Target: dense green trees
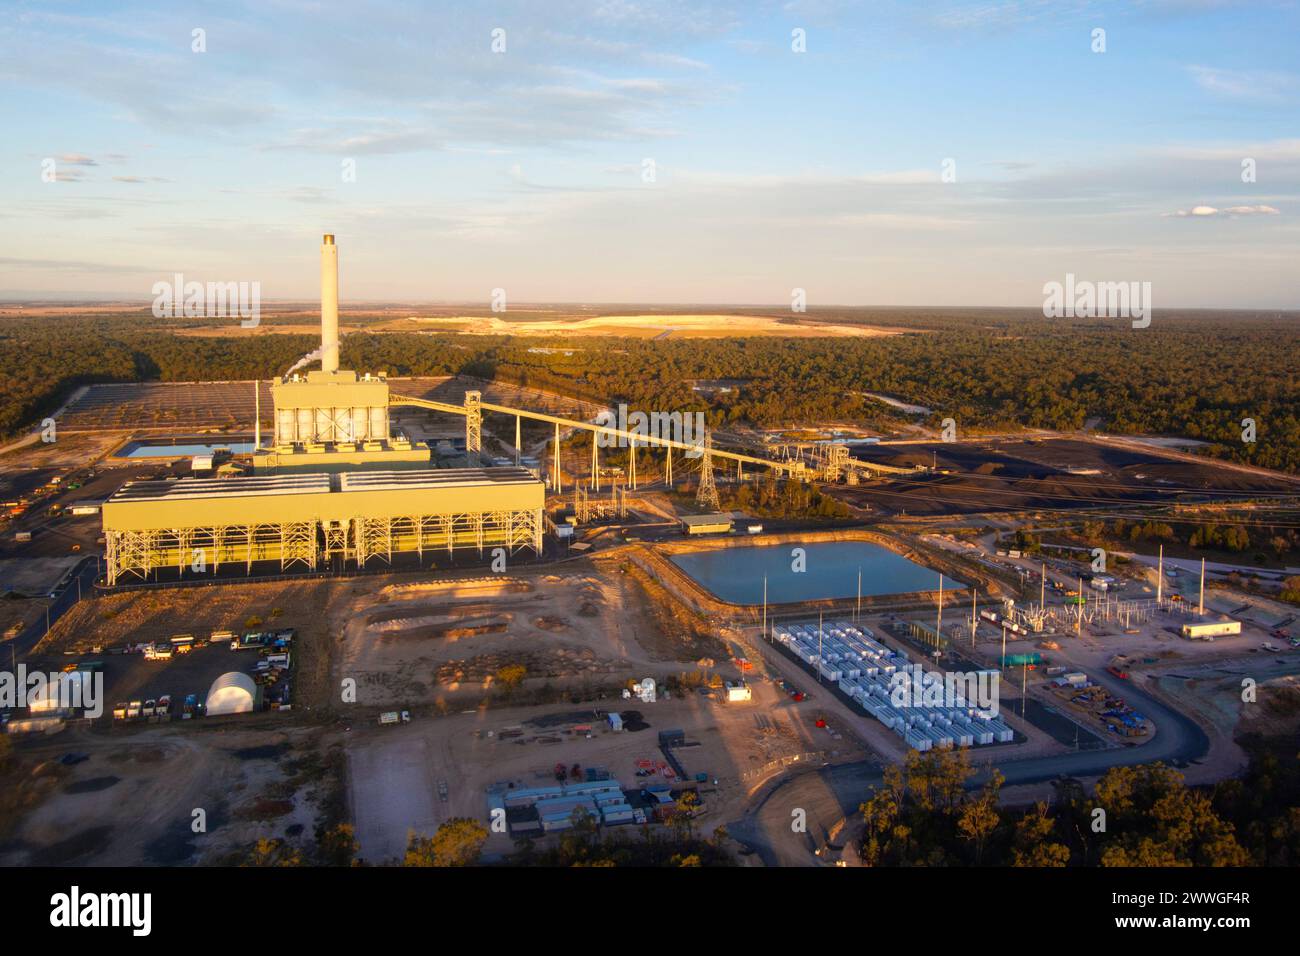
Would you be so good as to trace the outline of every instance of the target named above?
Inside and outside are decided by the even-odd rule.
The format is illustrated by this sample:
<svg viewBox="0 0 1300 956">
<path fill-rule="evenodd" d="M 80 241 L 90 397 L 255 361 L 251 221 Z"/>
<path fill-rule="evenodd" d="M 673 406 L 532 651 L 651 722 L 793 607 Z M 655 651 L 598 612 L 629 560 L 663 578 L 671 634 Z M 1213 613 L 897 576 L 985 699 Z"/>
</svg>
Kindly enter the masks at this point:
<svg viewBox="0 0 1300 956">
<path fill-rule="evenodd" d="M 424 837 L 413 833 L 409 834 L 408 847 L 402 865 L 409 867 L 458 867 L 476 864 L 489 835 L 486 827 L 479 820 L 463 817 L 454 817 L 443 822 L 432 837 Z"/>
<path fill-rule="evenodd" d="M 980 310 L 943 312 L 850 310 L 814 315 L 815 320 L 880 323 L 908 329 L 910 334 L 863 338 L 636 339 L 546 338 L 403 333 L 347 335 L 343 343 L 343 365 L 401 375 L 469 373 L 647 410 L 706 411 L 714 426 L 737 422 L 766 426 L 838 421 L 884 426 L 900 424 L 900 413 L 863 393 L 888 393 L 932 409 L 930 425 L 952 416 L 963 431 L 1023 426 L 1070 430 L 1093 424 L 1110 432 L 1181 434 L 1211 442 L 1213 454 L 1269 467 L 1300 470 L 1300 330 L 1292 317 L 1189 312 L 1163 314 L 1143 331 L 1106 321 L 1063 323 L 1030 311 Z M 262 335 L 236 338 L 184 336 L 148 327 L 150 319 L 121 317 L 7 318 L 0 322 L 0 433 L 11 433 L 49 409 L 76 384 L 89 381 L 178 380 L 267 377 L 281 372 L 318 343 L 312 335 Z M 694 380 L 739 379 L 739 388 L 727 393 L 695 393 Z M 1254 420 L 1257 441 L 1242 441 L 1244 419 Z"/>
<path fill-rule="evenodd" d="M 1184 544 L 1193 552 L 1227 552 L 1227 556 L 1244 555 L 1247 561 L 1265 561 L 1269 559 L 1281 559 L 1300 548 L 1300 534 L 1287 525 L 1292 521 L 1289 515 L 1273 524 L 1268 512 L 1250 509 L 1223 514 L 1222 523 L 1196 523 L 1171 521 L 1114 519 L 1083 521 L 1079 540 L 1091 546 L 1098 545 L 1113 547 L 1136 546 L 1154 550 L 1158 545 Z M 1016 545 L 1032 552 L 1039 546 L 1031 532 L 1021 531 L 1015 537 Z"/>
<path fill-rule="evenodd" d="M 995 770 L 981 789 L 968 790 L 964 787 L 973 773 L 966 751 L 942 750 L 909 754 L 904 765 L 887 767 L 882 785 L 873 789 L 859 809 L 864 823 L 860 852 L 866 865 L 884 865 L 1145 866 L 1209 866 L 1294 865 L 1300 858 L 1300 771 L 1295 764 L 1293 739 L 1276 739 L 1266 744 L 1257 740 L 1247 742 L 1253 758 L 1247 775 L 1206 788 L 1187 787 L 1180 772 L 1159 763 L 1110 769 L 1098 782 L 1092 797 L 1075 781 L 1060 780 L 1055 801 L 1021 809 L 999 807 L 1002 778 Z"/>
<path fill-rule="evenodd" d="M 821 493 L 815 486 L 804 482 L 778 479 L 770 473 L 761 478 L 735 486 L 727 485 L 719 489 L 720 504 L 724 511 L 741 511 L 753 516 L 780 518 L 784 517 L 845 518 L 851 515 L 850 509 L 837 499 Z"/>
</svg>

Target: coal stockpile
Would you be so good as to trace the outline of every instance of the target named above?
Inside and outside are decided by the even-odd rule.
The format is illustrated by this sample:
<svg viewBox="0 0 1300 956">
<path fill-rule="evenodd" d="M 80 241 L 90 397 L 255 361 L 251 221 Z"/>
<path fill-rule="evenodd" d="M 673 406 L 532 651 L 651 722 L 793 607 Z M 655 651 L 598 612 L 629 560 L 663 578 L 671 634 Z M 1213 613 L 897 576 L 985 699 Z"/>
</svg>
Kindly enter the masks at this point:
<svg viewBox="0 0 1300 956">
<path fill-rule="evenodd" d="M 1140 504 L 1214 500 L 1217 496 L 1233 500 L 1252 494 L 1296 493 L 1295 482 L 1240 470 L 1210 459 L 1171 458 L 1157 453 L 1087 441 L 1049 439 L 884 446 L 870 446 L 859 451 L 858 458 L 890 465 L 935 468 L 934 472 L 832 489 L 834 495 L 851 504 L 887 513 L 923 516 L 1008 511 L 1056 511 Z"/>
</svg>

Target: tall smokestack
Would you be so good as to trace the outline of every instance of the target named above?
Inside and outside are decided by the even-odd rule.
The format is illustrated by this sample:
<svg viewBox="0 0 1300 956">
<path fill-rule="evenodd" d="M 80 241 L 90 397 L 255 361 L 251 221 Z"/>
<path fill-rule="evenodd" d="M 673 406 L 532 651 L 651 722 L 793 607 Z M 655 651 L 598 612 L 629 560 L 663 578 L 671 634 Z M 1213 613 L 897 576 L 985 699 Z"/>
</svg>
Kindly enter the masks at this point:
<svg viewBox="0 0 1300 956">
<path fill-rule="evenodd" d="M 323 238 L 321 248 L 321 328 L 322 334 L 321 357 L 321 367 L 323 372 L 336 372 L 339 366 L 338 299 L 338 267 L 337 248 L 332 234 L 325 234 Z"/>
</svg>

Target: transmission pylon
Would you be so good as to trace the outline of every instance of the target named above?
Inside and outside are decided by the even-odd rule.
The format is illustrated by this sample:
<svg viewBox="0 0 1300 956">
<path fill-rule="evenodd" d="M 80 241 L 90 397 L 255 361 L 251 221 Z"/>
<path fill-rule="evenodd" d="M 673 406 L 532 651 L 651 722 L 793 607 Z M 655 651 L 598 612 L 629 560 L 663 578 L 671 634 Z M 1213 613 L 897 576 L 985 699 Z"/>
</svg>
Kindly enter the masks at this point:
<svg viewBox="0 0 1300 956">
<path fill-rule="evenodd" d="M 700 468 L 700 478 L 695 502 L 700 506 L 715 511 L 720 510 L 720 502 L 714 478 L 711 456 L 711 434 L 706 430 Z"/>
<path fill-rule="evenodd" d="M 466 419 L 466 450 L 468 464 L 472 467 L 478 467 L 481 462 L 481 426 L 482 422 L 481 401 L 481 391 L 467 391 L 464 396 L 464 404 Z"/>
</svg>

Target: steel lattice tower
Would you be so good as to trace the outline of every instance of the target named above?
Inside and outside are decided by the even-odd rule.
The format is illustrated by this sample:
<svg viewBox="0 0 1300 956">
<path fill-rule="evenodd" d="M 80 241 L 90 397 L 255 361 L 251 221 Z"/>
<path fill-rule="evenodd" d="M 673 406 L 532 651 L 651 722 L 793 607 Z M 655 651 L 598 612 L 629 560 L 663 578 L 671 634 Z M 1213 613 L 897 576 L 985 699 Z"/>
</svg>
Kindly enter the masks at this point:
<svg viewBox="0 0 1300 956">
<path fill-rule="evenodd" d="M 706 430 L 704 440 L 704 445 L 701 459 L 699 484 L 697 489 L 696 502 L 699 506 L 715 511 L 720 510 L 720 502 L 714 478 L 711 456 L 711 434 Z"/>
</svg>

